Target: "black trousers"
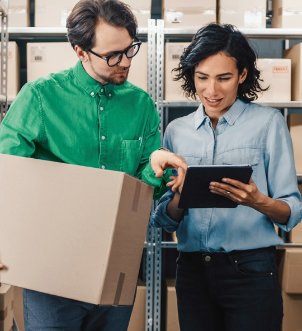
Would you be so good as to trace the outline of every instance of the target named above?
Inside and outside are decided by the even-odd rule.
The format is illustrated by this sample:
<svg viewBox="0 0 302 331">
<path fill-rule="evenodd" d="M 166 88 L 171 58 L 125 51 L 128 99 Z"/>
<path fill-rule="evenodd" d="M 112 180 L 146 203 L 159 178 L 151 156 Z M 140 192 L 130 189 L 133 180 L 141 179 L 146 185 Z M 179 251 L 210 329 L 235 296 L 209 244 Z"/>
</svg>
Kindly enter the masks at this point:
<svg viewBox="0 0 302 331">
<path fill-rule="evenodd" d="M 275 248 L 270 247 L 252 250 L 240 251 L 235 251 L 231 253 L 180 253 L 177 262 L 177 271 L 176 288 L 180 326 L 181 331 L 281 331 L 283 312 L 282 298 L 278 279 Z"/>
</svg>

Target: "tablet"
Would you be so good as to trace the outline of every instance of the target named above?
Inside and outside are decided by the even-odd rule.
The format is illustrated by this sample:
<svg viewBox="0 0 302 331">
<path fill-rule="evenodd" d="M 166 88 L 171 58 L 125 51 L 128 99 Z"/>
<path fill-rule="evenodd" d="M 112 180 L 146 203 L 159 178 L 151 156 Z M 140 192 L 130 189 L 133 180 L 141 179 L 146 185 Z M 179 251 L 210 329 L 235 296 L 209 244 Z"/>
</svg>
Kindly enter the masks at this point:
<svg viewBox="0 0 302 331">
<path fill-rule="evenodd" d="M 210 192 L 209 187 L 209 183 L 213 181 L 220 182 L 224 178 L 229 178 L 238 180 L 245 183 L 248 183 L 252 173 L 252 167 L 249 165 L 197 165 L 195 166 L 188 166 L 188 167 L 182 191 L 180 196 L 179 207 L 180 208 L 236 208 L 238 204 L 227 198 Z"/>
</svg>

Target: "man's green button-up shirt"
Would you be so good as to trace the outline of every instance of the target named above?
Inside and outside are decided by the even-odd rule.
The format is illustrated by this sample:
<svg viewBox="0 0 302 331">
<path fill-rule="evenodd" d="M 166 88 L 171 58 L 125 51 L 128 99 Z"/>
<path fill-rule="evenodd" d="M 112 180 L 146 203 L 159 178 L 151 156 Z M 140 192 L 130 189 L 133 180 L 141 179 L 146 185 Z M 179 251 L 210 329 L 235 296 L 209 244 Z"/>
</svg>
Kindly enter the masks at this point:
<svg viewBox="0 0 302 331">
<path fill-rule="evenodd" d="M 155 178 L 149 163 L 149 155 L 160 146 L 159 116 L 149 95 L 144 91 L 128 82 L 118 85 L 102 85 L 87 74 L 79 61 L 75 67 L 26 84 L 21 90 L 1 124 L 0 129 L 0 153 L 22 156 L 112 170 L 122 171 L 139 178 L 154 186 L 161 186 L 161 181 Z"/>
</svg>

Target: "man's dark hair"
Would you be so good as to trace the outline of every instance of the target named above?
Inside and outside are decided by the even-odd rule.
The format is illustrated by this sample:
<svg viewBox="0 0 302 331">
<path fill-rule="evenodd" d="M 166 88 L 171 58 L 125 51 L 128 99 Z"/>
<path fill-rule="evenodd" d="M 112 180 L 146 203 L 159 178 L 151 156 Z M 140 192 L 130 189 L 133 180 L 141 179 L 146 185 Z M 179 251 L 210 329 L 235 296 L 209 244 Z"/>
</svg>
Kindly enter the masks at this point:
<svg viewBox="0 0 302 331">
<path fill-rule="evenodd" d="M 137 30 L 137 22 L 135 17 L 127 4 L 117 0 L 80 0 L 74 7 L 67 19 L 66 28 L 67 26 L 67 37 L 73 48 L 77 45 L 86 51 L 92 48 L 95 44 L 95 28 L 97 24 L 101 20 L 113 26 L 126 28 L 131 38 L 134 38 Z"/>
<path fill-rule="evenodd" d="M 256 67 L 256 54 L 249 44 L 245 36 L 236 29 L 233 25 L 227 24 L 222 25 L 211 23 L 197 31 L 190 44 L 184 51 L 180 59 L 179 67 L 172 70 L 177 72 L 175 80 L 184 80 L 182 86 L 186 96 L 196 98 L 196 90 L 194 82 L 194 73 L 196 65 L 201 61 L 220 52 L 222 52 L 236 60 L 237 68 L 240 76 L 245 67 L 247 70 L 247 76 L 244 82 L 239 85 L 237 94 L 238 98 L 244 101 L 252 101 L 257 99 L 257 92 L 265 91 L 268 88 L 262 88 L 260 84 L 260 72 Z"/>
</svg>

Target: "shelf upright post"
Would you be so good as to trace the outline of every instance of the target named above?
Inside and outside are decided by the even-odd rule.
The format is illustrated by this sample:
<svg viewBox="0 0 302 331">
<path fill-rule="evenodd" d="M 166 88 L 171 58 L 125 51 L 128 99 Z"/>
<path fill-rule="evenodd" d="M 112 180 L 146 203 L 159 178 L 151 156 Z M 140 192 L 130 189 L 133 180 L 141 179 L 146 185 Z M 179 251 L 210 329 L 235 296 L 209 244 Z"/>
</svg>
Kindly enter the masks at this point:
<svg viewBox="0 0 302 331">
<path fill-rule="evenodd" d="M 154 237 L 155 229 L 149 225 L 147 231 L 147 235 L 146 242 L 147 240 L 146 251 L 146 294 L 145 325 L 145 331 L 153 331 L 154 321 Z M 147 90 L 154 102 L 156 102 L 156 24 L 154 19 L 148 19 L 148 32 L 147 36 L 148 40 L 148 75 Z"/>
<path fill-rule="evenodd" d="M 157 109 L 159 113 L 161 120 L 161 138 L 163 138 L 164 127 L 163 126 L 163 115 L 164 111 L 163 102 L 163 89 L 164 57 L 164 21 L 159 18 L 156 22 L 157 31 L 156 38 L 156 80 L 156 99 Z M 161 331 L 161 296 L 162 274 L 162 249 L 161 245 L 162 239 L 162 230 L 159 228 L 155 228 L 155 249 L 154 282 L 154 331 Z"/>
<path fill-rule="evenodd" d="M 1 122 L 6 112 L 8 107 L 7 96 L 7 74 L 8 52 L 8 39 L 9 41 L 8 32 L 8 0 L 4 1 L 4 0 L 0 1 L 0 5 L 1 27 L 1 59 L 0 63 L 1 69 L 0 67 L 1 72 L 0 91 L 1 98 L 0 103 L 1 107 L 0 108 L 0 122 Z"/>
</svg>

